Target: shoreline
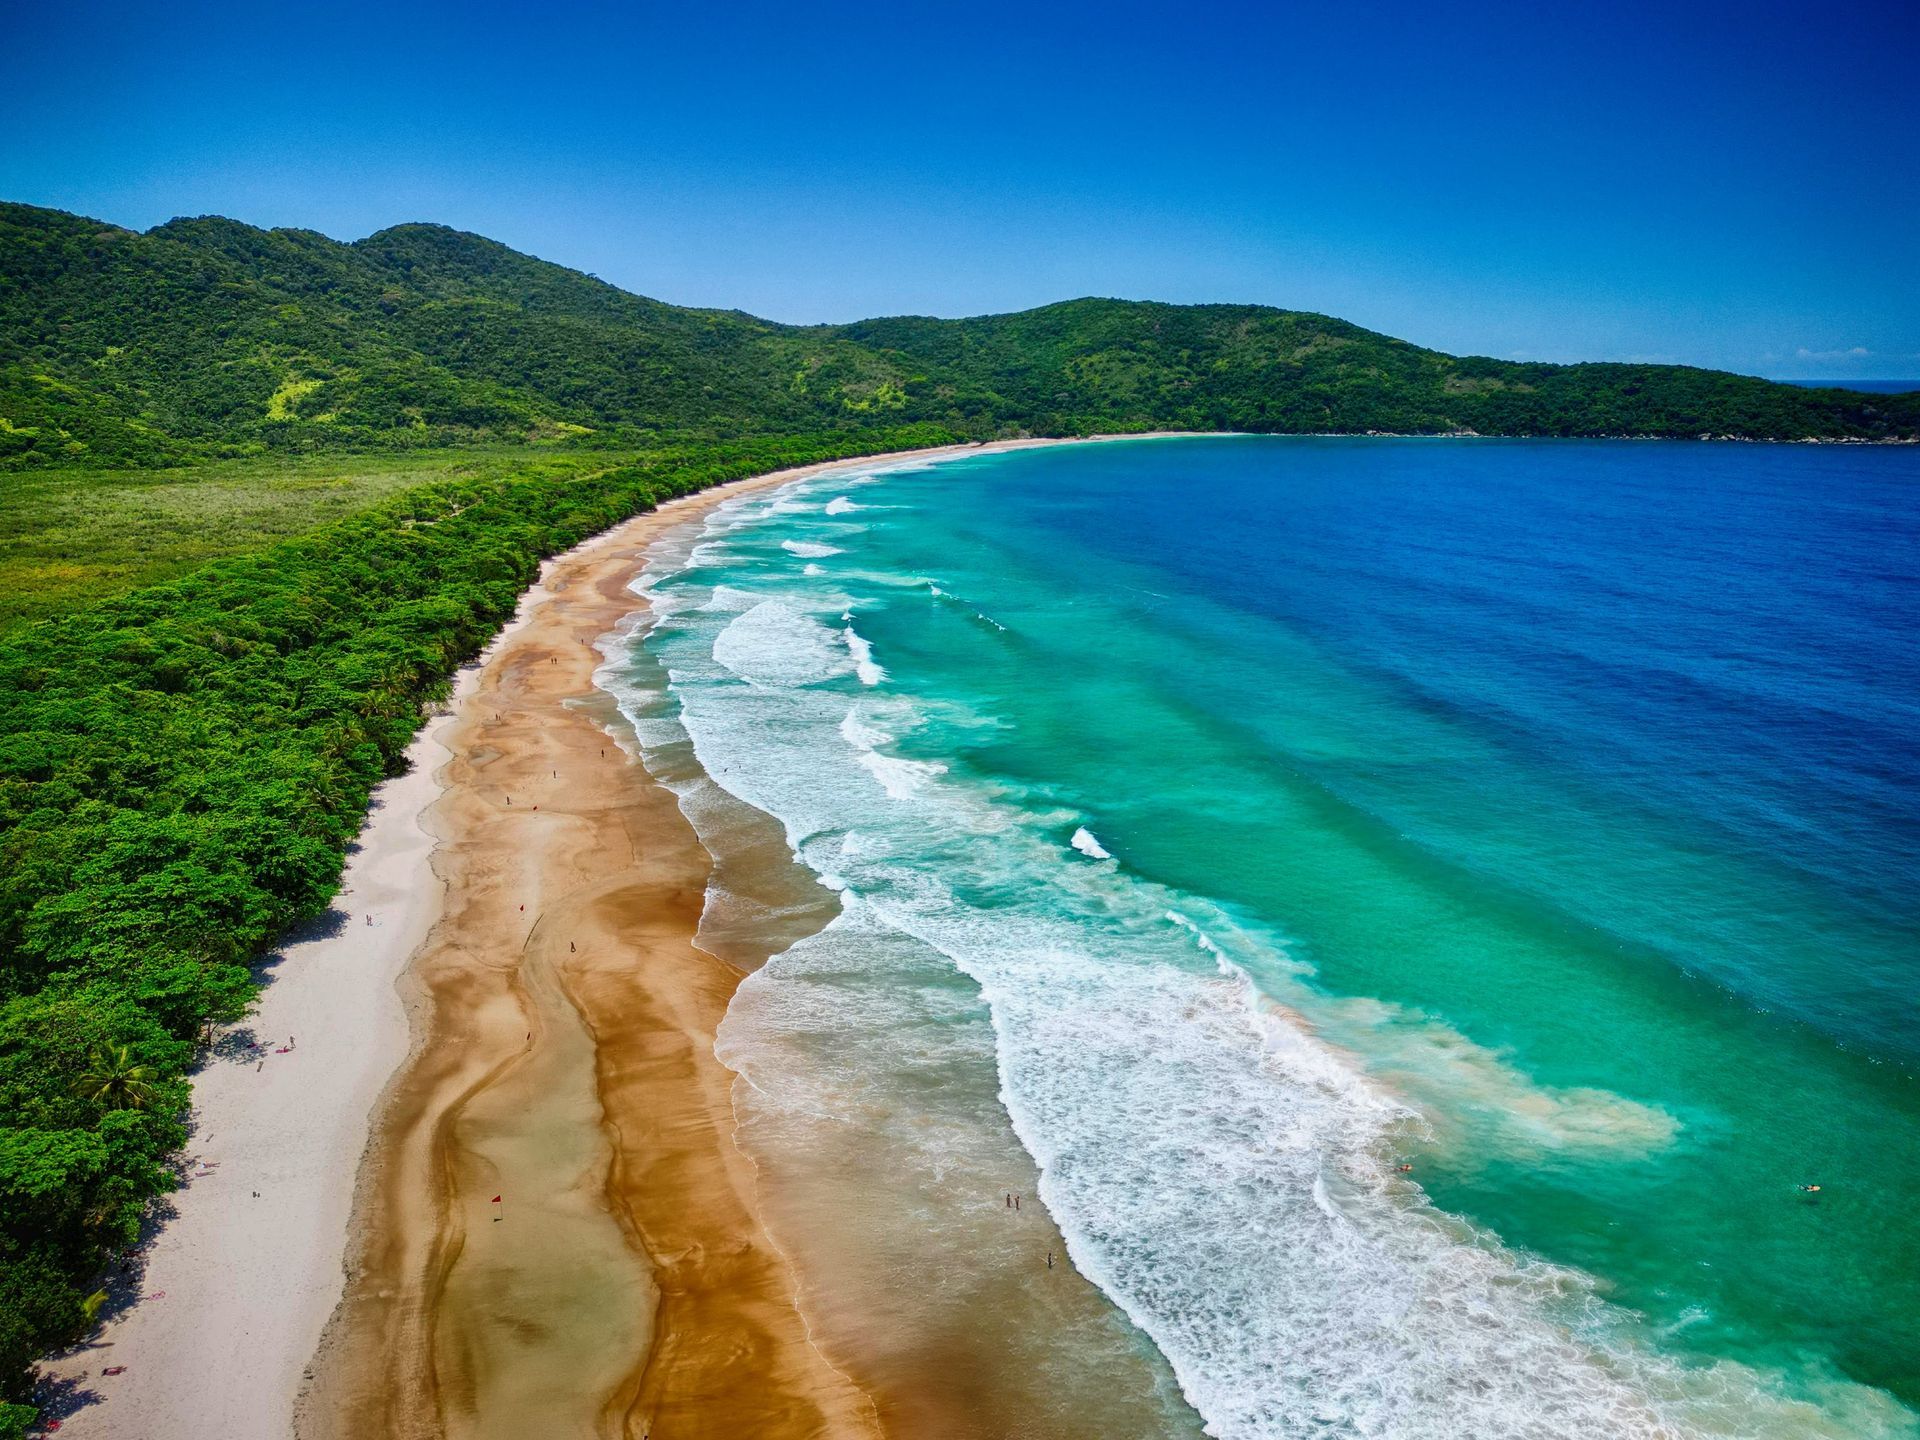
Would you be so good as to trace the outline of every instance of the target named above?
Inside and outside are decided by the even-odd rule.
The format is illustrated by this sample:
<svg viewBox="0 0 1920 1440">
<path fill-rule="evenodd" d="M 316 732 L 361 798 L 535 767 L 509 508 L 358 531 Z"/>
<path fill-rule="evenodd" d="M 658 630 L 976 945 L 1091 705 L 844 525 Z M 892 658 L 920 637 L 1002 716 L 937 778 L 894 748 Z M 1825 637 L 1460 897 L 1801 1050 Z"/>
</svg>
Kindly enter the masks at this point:
<svg viewBox="0 0 1920 1440">
<path fill-rule="evenodd" d="M 550 563 L 528 598 L 526 622 L 505 638 L 451 721 L 433 816 L 446 910 L 407 971 L 417 1046 L 388 1091 L 361 1170 L 347 1283 L 298 1404 L 295 1431 L 307 1440 L 370 1435 L 512 1437 L 524 1435 L 879 1436 L 877 1403 L 816 1347 L 793 1268 L 763 1219 L 756 1165 L 735 1143 L 734 1075 L 714 1054 L 714 1034 L 755 959 L 720 958 L 695 944 L 716 859 L 699 841 L 675 793 L 634 759 L 613 699 L 594 682 L 608 658 L 600 646 L 647 605 L 632 589 L 654 541 L 734 498 L 825 474 L 1067 442 L 1028 441 L 896 452 L 783 470 L 715 487 L 634 518 Z"/>
<path fill-rule="evenodd" d="M 338 1311 L 301 1434 L 1024 1434 L 1042 1407 L 990 1406 L 1021 1335 L 1061 1333 L 1060 1315 L 1032 1303 L 1024 1287 L 974 1287 L 991 1305 L 972 1313 L 954 1302 L 961 1287 L 913 1270 L 931 1211 L 903 1194 L 910 1139 L 875 1122 L 863 1146 L 791 1130 L 785 1168 L 755 1098 L 799 1096 L 805 1109 L 807 1060 L 844 1056 L 864 1065 L 896 1030 L 845 1004 L 845 1024 L 806 1028 L 807 996 L 773 993 L 793 966 L 747 974 L 782 943 L 757 892 L 729 886 L 726 866 L 765 882 L 785 829 L 768 819 L 771 840 L 713 819 L 705 794 L 762 752 L 711 748 L 709 777 L 681 753 L 721 732 L 720 719 L 786 736 L 789 711 L 749 709 L 731 717 L 694 703 L 718 636 L 764 570 L 776 595 L 792 566 L 769 543 L 835 527 L 797 516 L 835 493 L 782 488 L 812 473 L 928 470 L 980 450 L 904 451 L 734 481 L 624 523 L 545 565 L 480 664 L 463 671 L 454 718 L 429 718 L 409 748 L 444 737 L 414 827 L 432 831 L 432 938 L 407 959 L 408 1063 L 390 1080 L 354 1198 L 356 1293 Z M 746 546 L 714 547 L 725 573 L 663 582 L 660 599 L 629 587 L 661 534 L 677 555 L 703 537 L 699 520 L 740 497 Z M 977 1153 L 958 1163 L 942 1137 L 941 1171 L 958 1175 L 956 1214 L 990 1212 L 965 1248 L 966 1275 L 984 1270 L 998 1189 L 1038 1180 Z M 193 1433 L 286 1434 L 244 1411 L 224 1427 L 201 1391 L 173 1397 L 165 1420 L 196 1410 Z M 925 476 L 916 502 L 974 513 L 983 499 L 966 473 Z M 669 741 L 656 695 L 671 665 L 684 712 L 717 728 Z M 758 994 L 764 1042 L 721 1046 L 739 1076 L 714 1071 L 714 1017 L 749 1028 Z M 263 1311 L 307 1305 L 286 1276 L 240 1297 Z M 405 798 L 382 791 L 361 839 L 370 848 Z M 1046 1393 L 1086 1386 L 1081 1353 L 1052 1368 Z M 263 1061 L 269 1079 L 306 1062 L 309 1034 Z M 862 579 L 897 580 L 901 553 L 882 545 Z M 782 1070 L 765 1037 L 793 1033 L 798 1063 Z M 849 1096 L 811 1107 L 831 1128 L 854 1112 Z M 877 966 L 871 993 L 892 996 L 906 967 Z M 661 645 L 629 656 L 656 620 L 677 615 Z M 309 1099 L 328 1099 L 336 1077 L 308 1066 Z M 823 619 L 832 566 L 805 597 Z M 689 942 L 704 899 L 722 921 Z M 178 1347 L 218 1355 L 219 1331 Z M 322 938 L 362 949 L 371 928 Z M 706 581 L 740 587 L 702 605 Z M 781 653 L 779 634 L 759 636 L 755 653 Z M 849 590 L 846 619 L 877 592 Z M 824 834 L 803 805 L 796 833 Z"/>
<path fill-rule="evenodd" d="M 250 1017 L 222 1030 L 194 1077 L 189 1140 L 181 1155 L 181 1186 L 162 1202 L 132 1274 L 116 1278 L 106 1319 L 88 1340 L 42 1363 L 44 1416 L 75 1435 L 150 1440 L 219 1435 L 275 1437 L 316 1431 L 318 1407 L 307 1398 L 326 1353 L 336 1349 L 348 1267 L 364 1254 L 368 1193 L 397 1093 L 429 1045 L 431 1001 L 414 973 L 453 911 L 444 854 L 482 818 L 453 812 L 449 771 L 476 742 L 472 709 L 502 672 L 564 625 L 552 608 L 591 571 L 603 570 L 585 638 L 573 637 L 582 656 L 549 667 L 567 683 L 536 701 L 593 728 L 621 772 L 604 777 L 607 793 L 664 791 L 572 703 L 597 694 L 591 675 L 604 660 L 592 644 L 645 602 L 625 589 L 653 538 L 736 496 L 835 469 L 1072 442 L 1041 440 L 894 452 L 746 477 L 667 502 L 546 561 L 512 617 L 476 659 L 457 672 L 448 704 L 428 716 L 407 750 L 408 771 L 376 787 L 333 906 L 260 963 L 269 978 Z M 621 1231 L 620 1249 L 645 1254 L 638 1235 Z M 711 859 L 694 843 L 681 859 L 706 867 Z M 689 941 L 699 913 L 697 892 L 684 926 Z M 650 819 L 684 825 L 676 810 Z"/>
<path fill-rule="evenodd" d="M 711 863 L 669 793 L 628 757 L 596 712 L 597 642 L 646 602 L 630 590 L 654 538 L 731 498 L 830 469 L 812 465 L 717 486 L 638 516 L 547 564 L 520 625 L 507 635 L 451 722 L 432 820 L 446 906 L 406 975 L 417 1046 L 387 1092 L 361 1169 L 347 1282 L 297 1407 L 301 1436 L 646 1434 L 656 1419 L 697 1416 L 719 1433 L 865 1434 L 858 1395 L 812 1351 L 790 1301 L 791 1283 L 759 1226 L 743 1158 L 731 1146 L 730 1077 L 711 1056 L 711 1037 L 740 973 L 692 947 Z"/>
</svg>

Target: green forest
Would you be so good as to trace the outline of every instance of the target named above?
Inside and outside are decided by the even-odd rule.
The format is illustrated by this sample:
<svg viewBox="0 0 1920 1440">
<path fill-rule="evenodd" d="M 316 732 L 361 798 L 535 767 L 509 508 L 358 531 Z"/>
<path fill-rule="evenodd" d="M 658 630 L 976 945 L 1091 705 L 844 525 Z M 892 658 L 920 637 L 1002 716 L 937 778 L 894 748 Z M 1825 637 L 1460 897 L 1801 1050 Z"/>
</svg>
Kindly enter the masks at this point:
<svg viewBox="0 0 1920 1440">
<path fill-rule="evenodd" d="M 1319 315 L 1240 305 L 1182 306 L 1089 299 L 967 321 L 903 318 L 807 328 L 664 304 L 442 226 L 402 225 L 353 243 L 215 218 L 177 220 L 142 234 L 52 210 L 0 203 L 0 1074 L 0 1440 L 24 1433 L 35 1358 L 85 1335 L 105 1297 L 101 1279 L 136 1241 L 153 1200 L 174 1186 L 193 1066 L 214 1025 L 244 1016 L 276 937 L 327 910 L 373 786 L 394 772 L 423 715 L 511 613 L 542 559 L 672 495 L 785 465 L 1003 435 L 1192 430 L 1903 440 L 1920 439 L 1920 397 L 1815 391 L 1680 366 L 1521 364 L 1446 356 Z"/>
<path fill-rule="evenodd" d="M 348 245 L 306 230 L 263 230 L 215 217 L 175 220 L 143 234 L 54 210 L 0 203 L 0 468 L 154 466 L 302 451 L 524 442 L 564 447 L 635 446 L 663 437 L 717 438 L 932 422 L 969 437 L 1178 429 L 1345 433 L 1899 439 L 1920 438 L 1920 394 L 1888 396 L 1796 387 L 1679 365 L 1529 364 L 1448 356 L 1320 315 L 1247 305 L 1182 306 L 1085 298 L 1015 314 L 956 320 L 898 318 L 808 328 L 653 301 L 476 236 L 422 223 L 397 226 Z"/>
</svg>

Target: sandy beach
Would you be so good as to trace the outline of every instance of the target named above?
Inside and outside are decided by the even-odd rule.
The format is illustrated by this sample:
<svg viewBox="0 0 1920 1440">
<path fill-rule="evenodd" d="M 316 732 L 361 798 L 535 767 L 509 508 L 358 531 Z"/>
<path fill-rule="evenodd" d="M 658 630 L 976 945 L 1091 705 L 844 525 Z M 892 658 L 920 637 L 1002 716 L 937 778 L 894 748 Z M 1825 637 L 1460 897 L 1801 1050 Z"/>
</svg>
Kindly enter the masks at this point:
<svg viewBox="0 0 1920 1440">
<path fill-rule="evenodd" d="M 731 1074 L 712 1057 L 712 1036 L 743 971 L 692 946 L 711 863 L 673 801 L 611 738 L 612 704 L 593 687 L 599 641 L 643 603 L 629 588 L 653 539 L 737 495 L 838 467 L 815 466 L 737 481 L 637 517 L 548 563 L 511 624 L 459 679 L 449 709 L 414 741 L 409 774 L 379 787 L 332 912 L 280 952 L 254 1017 L 227 1033 L 196 1080 L 189 1172 L 120 1308 L 91 1342 L 50 1365 L 66 1433 L 107 1437 L 448 1435 L 877 1434 L 873 1404 L 811 1344 L 790 1270 L 761 1225 L 752 1169 L 732 1142 Z"/>
<path fill-rule="evenodd" d="M 692 947 L 710 863 L 667 792 L 630 761 L 591 702 L 598 641 L 640 602 L 629 590 L 652 538 L 742 489 L 783 483 L 792 473 L 743 482 L 640 517 L 550 565 L 524 623 L 506 637 L 455 711 L 433 816 L 446 909 L 406 977 L 420 1043 L 390 1092 L 362 1175 L 349 1283 L 300 1411 L 301 1435 L 576 1435 L 672 1433 L 863 1434 L 863 1398 L 814 1351 L 790 1299 L 794 1286 L 756 1216 L 751 1172 L 731 1142 L 730 1074 L 713 1059 L 710 1040 L 739 973 Z"/>
</svg>

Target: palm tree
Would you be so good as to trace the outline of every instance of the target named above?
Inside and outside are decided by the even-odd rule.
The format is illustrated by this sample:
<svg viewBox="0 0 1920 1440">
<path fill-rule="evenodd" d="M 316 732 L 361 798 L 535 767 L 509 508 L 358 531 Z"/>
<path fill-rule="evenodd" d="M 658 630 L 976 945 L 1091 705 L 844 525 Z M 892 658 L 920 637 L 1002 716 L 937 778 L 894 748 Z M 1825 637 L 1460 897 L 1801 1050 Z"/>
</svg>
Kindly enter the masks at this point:
<svg viewBox="0 0 1920 1440">
<path fill-rule="evenodd" d="M 120 1045 L 103 1050 L 96 1047 L 90 1054 L 88 1069 L 75 1079 L 73 1087 L 77 1094 L 109 1110 L 144 1109 L 153 1099 L 154 1068 L 149 1065 L 131 1063 L 128 1046 Z"/>
</svg>

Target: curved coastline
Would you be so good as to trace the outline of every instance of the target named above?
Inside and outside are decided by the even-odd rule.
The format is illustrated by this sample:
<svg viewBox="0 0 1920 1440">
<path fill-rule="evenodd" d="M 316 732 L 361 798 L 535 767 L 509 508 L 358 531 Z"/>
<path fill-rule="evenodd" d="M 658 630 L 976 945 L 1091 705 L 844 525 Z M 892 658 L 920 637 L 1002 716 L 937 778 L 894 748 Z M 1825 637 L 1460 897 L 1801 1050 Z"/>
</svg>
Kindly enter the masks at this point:
<svg viewBox="0 0 1920 1440">
<path fill-rule="evenodd" d="M 1106 591 L 1201 606 L 1208 597 L 1110 572 L 1110 547 L 1090 545 L 1081 560 L 1047 518 L 1095 514 L 1111 494 L 1115 530 L 1134 540 L 1134 506 L 1161 462 L 1134 455 L 1024 456 L 978 489 L 899 467 L 889 486 L 843 492 L 839 480 L 796 488 L 714 519 L 688 554 L 669 546 L 647 588 L 665 616 L 627 676 L 633 722 L 657 755 L 696 753 L 711 783 L 779 821 L 802 864 L 844 897 L 836 924 L 779 955 L 741 986 L 721 1033 L 721 1056 L 738 1071 L 742 1143 L 766 1165 L 768 1217 L 791 1246 L 822 1339 L 883 1396 L 889 1358 L 930 1391 L 916 1335 L 980 1305 L 978 1332 L 999 1337 L 991 1399 L 1032 1368 L 1009 1363 L 1021 1334 L 1061 1329 L 1008 1274 L 983 1277 L 1005 1231 L 998 1191 L 1030 1184 L 1030 1168 L 971 1140 L 1011 1117 L 1080 1262 L 1188 1380 L 1187 1395 L 1223 1433 L 1290 1433 L 1339 1411 L 1396 1417 L 1391 1429 L 1439 1433 L 1470 1411 L 1497 1430 L 1549 1407 L 1556 1433 L 1906 1433 L 1888 1401 L 1820 1369 L 1776 1369 L 1764 1352 L 1723 1353 L 1605 1303 L 1610 1272 L 1538 1264 L 1554 1248 L 1508 1250 L 1497 1230 L 1458 1225 L 1397 1168 L 1400 1080 L 1444 1119 L 1591 1110 L 1549 1146 L 1588 1173 L 1587 1144 L 1656 1141 L 1679 1123 L 1660 1112 L 1596 1090 L 1525 1090 L 1521 1072 L 1449 1075 L 1439 1096 L 1399 1054 L 1379 1082 L 1328 1075 L 1318 1048 L 1272 1020 L 1252 982 L 1185 919 L 1240 933 L 1198 890 L 1120 896 L 1082 852 L 1061 864 L 1075 818 L 1108 816 L 1122 854 L 1143 844 L 1097 796 L 1154 766 L 1168 734 L 1207 736 L 1162 722 L 1191 699 L 1185 676 L 1116 694 L 1069 683 L 1078 668 L 1099 672 L 1113 635 L 1150 634 L 1169 652 L 1153 606 L 1093 608 Z M 1238 950 L 1284 1011 L 1340 1018 L 1292 989 L 1285 945 L 1271 933 Z M 1512 1142 L 1479 1133 L 1454 1152 L 1443 1136 L 1410 1157 L 1443 1181 L 1450 1157 L 1504 1153 Z M 1113 964 L 1165 916 L 1200 948 L 1190 965 L 1163 964 L 1182 941 L 1141 940 L 1148 965 Z M 981 715 L 1002 735 L 1041 736 L 1000 765 L 972 763 Z M 989 1019 L 942 985 L 957 965 L 994 1009 L 991 1048 L 957 1039 Z M 1086 1433 L 1087 1407 L 1049 1428 L 1030 1402 L 1011 1426 L 980 1424 L 976 1433 Z M 993 837 L 1022 833 L 1015 812 L 989 808 L 997 781 L 1031 806 L 1032 835 L 995 862 Z M 685 807 L 718 854 L 738 848 L 702 792 Z M 1089 776 L 1072 758 L 1093 734 L 1132 764 Z M 1027 631 L 1018 657 L 980 626 L 976 602 Z M 1088 878 L 1084 904 L 1057 926 L 1068 875 Z M 1111 459 L 1123 472 L 1075 491 L 1071 474 Z M 1465 1036 L 1435 1031 L 1442 1072 L 1454 1069 Z M 1237 784 L 1245 753 L 1228 743 L 1216 778 Z M 1331 1157 L 1357 1182 L 1351 1193 L 1321 1185 Z M 1269 1164 L 1276 1122 L 1301 1161 Z M 1103 733 L 1076 713 L 1093 696 L 1113 722 Z M 1138 1156 L 1158 1139 L 1168 1160 L 1144 1178 Z M 1250 649 L 1249 685 L 1262 684 L 1268 647 Z M 1088 1346 L 1049 1372 L 1079 1376 Z M 950 1341 L 942 1379 L 967 1374 Z M 1158 1003 L 1178 991 L 1180 1015 L 1156 1020 Z M 1291 1186 L 1285 1205 L 1240 1202 Z M 1480 1359 L 1496 1316 L 1500 1356 Z"/>
<path fill-rule="evenodd" d="M 650 512 L 550 563 L 520 625 L 505 638 L 454 715 L 433 815 L 446 909 L 407 973 L 418 1040 L 412 1061 L 394 1080 L 364 1165 L 348 1281 L 298 1414 L 300 1435 L 646 1433 L 654 1420 L 729 1383 L 745 1406 L 756 1391 L 791 1396 L 796 1430 L 856 1433 L 857 1398 L 811 1367 L 796 1317 L 782 1324 L 780 1267 L 756 1240 L 750 1199 L 726 1145 L 724 1094 L 697 1039 L 731 996 L 732 976 L 690 945 L 710 859 L 680 822 L 671 796 L 627 760 L 588 707 L 598 639 L 641 602 L 627 590 L 650 539 L 742 487 L 738 484 Z M 713 1292 L 726 1296 L 727 1320 L 714 1316 Z"/>
<path fill-rule="evenodd" d="M 298 1400 L 294 1431 L 302 1436 L 594 1434 L 876 1434 L 873 1404 L 815 1348 L 796 1305 L 794 1276 L 761 1223 L 752 1167 L 733 1142 L 732 1075 L 713 1055 L 713 1035 L 745 970 L 694 947 L 712 859 L 679 811 L 676 796 L 627 756 L 611 700 L 594 686 L 600 642 L 646 605 L 630 588 L 654 539 L 729 498 L 844 467 L 982 451 L 968 446 L 796 468 L 722 485 L 637 517 L 554 560 L 458 699 L 440 737 L 448 753 L 427 818 L 443 907 L 403 978 L 415 1043 L 377 1109 L 358 1183 L 344 1289 Z"/>
<path fill-rule="evenodd" d="M 57 1371 L 78 1386 L 89 1363 L 131 1364 L 69 1431 L 115 1435 L 825 1435 L 1009 1433 L 987 1416 L 1009 1358 L 995 1324 L 970 1325 L 963 1307 L 936 1349 L 870 1302 L 876 1266 L 893 1266 L 860 1194 L 893 1205 L 896 1174 L 876 1191 L 859 1156 L 827 1159 L 846 1188 L 830 1194 L 754 1140 L 754 1078 L 729 1055 L 722 1022 L 775 998 L 753 970 L 836 909 L 836 902 L 714 916 L 730 865 L 785 900 L 795 865 L 769 812 L 750 811 L 769 837 L 712 830 L 669 760 L 641 748 L 608 667 L 620 642 L 676 609 L 634 588 L 670 531 L 689 531 L 727 500 L 845 471 L 984 454 L 968 446 L 832 461 L 725 484 L 629 520 L 546 564 L 512 621 L 458 681 L 451 709 L 415 737 L 411 772 L 379 790 L 327 925 L 293 945 L 248 1029 L 274 1035 L 265 1050 L 211 1062 L 196 1089 L 198 1171 L 149 1258 L 145 1298 Z M 1025 1147 L 1009 1183 L 1039 1186 Z M 1045 1244 L 1065 1243 L 1042 1206 Z M 360 1160 L 349 1225 L 346 1179 Z"/>
</svg>

